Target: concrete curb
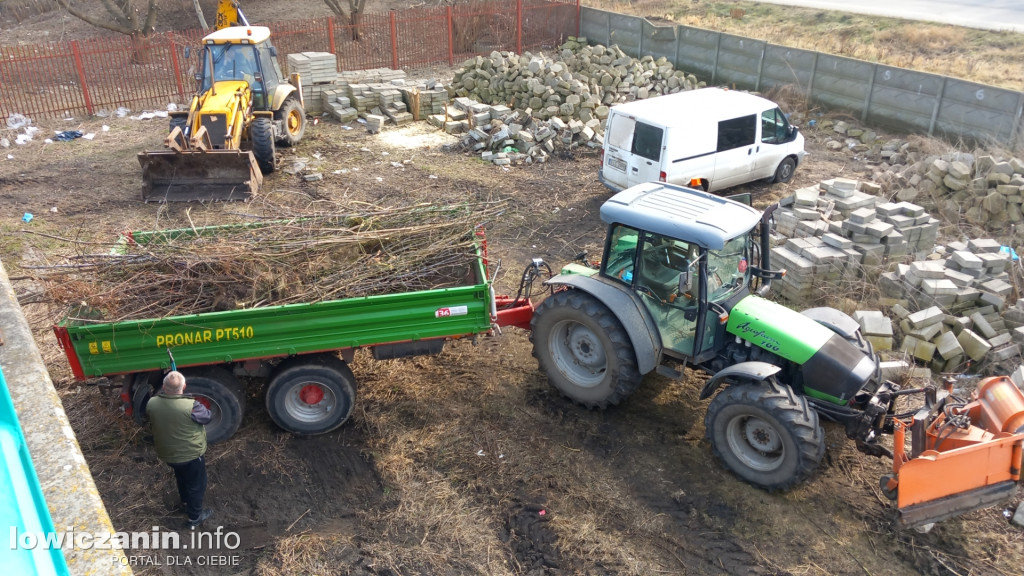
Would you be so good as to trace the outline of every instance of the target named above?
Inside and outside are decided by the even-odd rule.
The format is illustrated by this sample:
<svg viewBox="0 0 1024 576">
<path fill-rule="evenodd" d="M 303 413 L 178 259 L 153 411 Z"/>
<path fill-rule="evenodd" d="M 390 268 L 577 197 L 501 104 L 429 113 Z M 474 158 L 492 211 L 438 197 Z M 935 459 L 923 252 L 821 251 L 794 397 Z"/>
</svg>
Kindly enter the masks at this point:
<svg viewBox="0 0 1024 576">
<path fill-rule="evenodd" d="M 65 532 L 70 525 L 76 532 L 109 533 L 115 532 L 77 441 L 18 302 L 5 269 L 0 262 L 0 332 L 4 340 L 0 348 L 0 362 L 55 528 L 58 532 Z M 64 556 L 72 575 L 131 575 L 131 569 L 116 559 L 124 554 L 119 550 L 85 550 L 72 546 L 64 546 Z"/>
</svg>

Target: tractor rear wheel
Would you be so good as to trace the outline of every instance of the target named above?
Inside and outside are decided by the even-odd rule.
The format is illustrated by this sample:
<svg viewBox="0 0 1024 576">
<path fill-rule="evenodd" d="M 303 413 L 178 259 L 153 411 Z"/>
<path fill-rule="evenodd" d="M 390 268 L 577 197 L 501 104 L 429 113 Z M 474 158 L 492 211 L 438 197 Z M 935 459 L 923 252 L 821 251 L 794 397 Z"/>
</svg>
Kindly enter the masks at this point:
<svg viewBox="0 0 1024 576">
<path fill-rule="evenodd" d="M 636 356 L 628 335 L 615 315 L 602 303 L 589 294 L 575 290 L 558 291 L 545 300 L 537 309 L 531 322 L 531 340 L 534 345 L 533 354 L 552 385 L 568 398 L 589 408 L 602 408 L 618 403 L 636 390 L 642 377 L 637 368 Z"/>
<path fill-rule="evenodd" d="M 273 123 L 269 118 L 263 117 L 258 117 L 252 120 L 250 128 L 250 134 L 253 154 L 261 171 L 264 175 L 272 173 L 276 168 L 276 152 L 273 131 Z"/>
<path fill-rule="evenodd" d="M 186 394 L 191 394 L 211 411 L 212 419 L 206 426 L 207 441 L 211 444 L 219 443 L 230 438 L 239 428 L 244 414 L 245 404 L 245 395 L 241 385 L 232 373 L 223 367 L 214 366 L 201 368 L 180 370 L 186 379 Z"/>
<path fill-rule="evenodd" d="M 285 100 L 277 114 L 279 119 L 282 123 L 282 136 L 276 143 L 289 147 L 297 145 L 300 141 L 304 134 L 306 122 L 304 111 L 296 96 L 291 96 Z"/>
<path fill-rule="evenodd" d="M 769 490 L 788 489 L 811 475 L 820 463 L 825 452 L 825 437 L 816 412 L 809 405 L 804 397 L 796 395 L 789 387 L 769 381 L 758 384 L 743 384 L 733 385 L 720 392 L 710 404 L 705 419 L 706 433 L 715 454 L 728 468 L 743 480 Z"/>
<path fill-rule="evenodd" d="M 345 362 L 332 355 L 314 355 L 286 360 L 279 365 L 267 388 L 266 404 L 269 415 L 278 426 L 294 434 L 309 435 L 326 433 L 342 425 L 350 416 L 354 405 L 356 392 L 355 377 Z"/>
</svg>

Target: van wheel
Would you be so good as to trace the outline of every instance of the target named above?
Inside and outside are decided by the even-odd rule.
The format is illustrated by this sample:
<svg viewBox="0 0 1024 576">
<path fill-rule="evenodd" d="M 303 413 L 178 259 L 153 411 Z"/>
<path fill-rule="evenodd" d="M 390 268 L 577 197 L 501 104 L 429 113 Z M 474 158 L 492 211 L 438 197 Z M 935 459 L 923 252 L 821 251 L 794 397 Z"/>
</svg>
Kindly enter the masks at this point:
<svg viewBox="0 0 1024 576">
<path fill-rule="evenodd" d="M 773 180 L 774 183 L 788 183 L 792 178 L 795 172 L 796 163 L 793 158 L 787 157 L 781 161 L 776 170 Z"/>
</svg>

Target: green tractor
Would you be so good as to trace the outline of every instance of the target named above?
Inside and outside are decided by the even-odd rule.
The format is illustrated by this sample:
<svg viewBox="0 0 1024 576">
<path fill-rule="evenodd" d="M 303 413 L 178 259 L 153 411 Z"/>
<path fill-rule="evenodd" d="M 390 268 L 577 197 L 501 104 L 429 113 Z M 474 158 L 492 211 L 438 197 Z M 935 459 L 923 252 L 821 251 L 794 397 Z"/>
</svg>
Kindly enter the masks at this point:
<svg viewBox="0 0 1024 576">
<path fill-rule="evenodd" d="M 815 308 L 799 313 L 761 297 L 784 272 L 769 270 L 769 219 L 776 205 L 763 213 L 738 201 L 663 183 L 647 183 L 619 192 L 601 207 L 601 217 L 609 226 L 600 268 L 571 263 L 546 283 L 554 290 L 537 308 L 531 324 L 534 354 L 550 382 L 565 396 L 589 408 L 603 408 L 620 402 L 637 388 L 643 376 L 653 371 L 678 380 L 687 365 L 711 374 L 700 394 L 701 400 L 715 395 L 705 416 L 706 430 L 714 452 L 731 471 L 747 482 L 772 490 L 787 489 L 812 474 L 823 458 L 826 443 L 819 417 L 841 422 L 862 451 L 878 456 L 892 453 L 877 443 L 880 434 L 893 432 L 894 403 L 900 389 L 880 377 L 879 361 L 853 318 L 833 308 Z"/>
<path fill-rule="evenodd" d="M 637 388 L 643 376 L 653 371 L 678 380 L 688 365 L 710 374 L 700 393 L 701 400 L 713 396 L 705 416 L 706 433 L 714 453 L 740 479 L 769 490 L 784 490 L 812 475 L 825 454 L 825 439 L 820 417 L 840 423 L 862 453 L 892 458 L 892 473 L 880 477 L 881 493 L 896 501 L 898 521 L 904 527 L 926 525 L 1011 498 L 1020 479 L 1024 433 L 1024 394 L 1007 378 L 983 379 L 971 401 L 954 396 L 950 381 L 942 388 L 931 385 L 907 389 L 882 378 L 879 361 L 853 318 L 833 308 L 821 307 L 797 312 L 762 297 L 772 282 L 785 272 L 770 270 L 769 224 L 775 205 L 762 213 L 745 204 L 692 189 L 661 183 L 646 183 L 619 192 L 601 207 L 601 217 L 609 226 L 600 267 L 571 263 L 547 282 L 553 292 L 536 308 L 530 325 L 535 357 L 551 383 L 568 398 L 593 409 L 619 403 Z M 921 407 L 896 414 L 897 398 L 911 394 L 925 397 Z M 878 443 L 885 434 L 893 434 L 892 451 Z M 541 262 L 535 261 L 523 281 L 541 272 Z"/>
</svg>

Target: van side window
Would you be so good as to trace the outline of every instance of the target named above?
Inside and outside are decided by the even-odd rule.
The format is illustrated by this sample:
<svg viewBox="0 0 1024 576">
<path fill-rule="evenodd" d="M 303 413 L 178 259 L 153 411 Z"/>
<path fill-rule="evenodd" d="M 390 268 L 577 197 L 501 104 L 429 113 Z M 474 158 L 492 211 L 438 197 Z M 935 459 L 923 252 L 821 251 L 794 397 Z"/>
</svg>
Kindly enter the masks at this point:
<svg viewBox="0 0 1024 576">
<path fill-rule="evenodd" d="M 632 148 L 633 153 L 645 158 L 656 162 L 660 161 L 661 152 L 663 137 L 663 128 L 653 126 L 637 121 Z"/>
<path fill-rule="evenodd" d="M 719 121 L 717 152 L 721 152 L 755 144 L 757 115 L 750 115 L 732 119 Z"/>
<path fill-rule="evenodd" d="M 788 135 L 788 122 L 782 111 L 778 108 L 774 108 L 776 109 L 764 111 L 761 116 L 762 130 L 761 142 L 771 144 L 780 144 L 786 142 Z"/>
</svg>

